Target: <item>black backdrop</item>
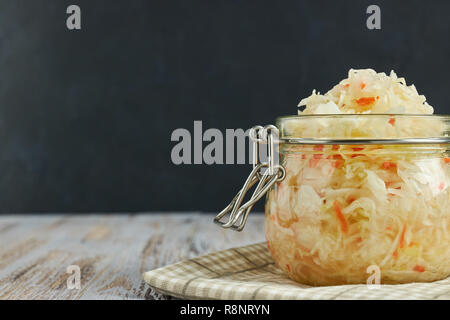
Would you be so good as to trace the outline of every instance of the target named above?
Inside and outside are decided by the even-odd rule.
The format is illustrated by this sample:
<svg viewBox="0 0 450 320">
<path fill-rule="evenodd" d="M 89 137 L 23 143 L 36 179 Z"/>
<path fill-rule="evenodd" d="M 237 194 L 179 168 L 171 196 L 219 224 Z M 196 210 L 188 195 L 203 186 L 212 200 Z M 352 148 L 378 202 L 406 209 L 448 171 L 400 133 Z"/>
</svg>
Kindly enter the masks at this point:
<svg viewBox="0 0 450 320">
<path fill-rule="evenodd" d="M 0 0 L 0 212 L 185 211 L 217 211 L 227 202 L 242 182 L 249 169 L 249 165 L 175 165 L 171 163 L 170 152 L 175 143 L 170 141 L 171 132 L 178 127 L 193 130 L 193 120 L 202 120 L 204 128 L 247 128 L 255 124 L 273 123 L 275 116 L 296 113 L 296 103 L 314 88 L 324 91 L 346 76 L 347 69 L 368 67 L 387 72 L 394 69 L 425 94 L 438 113 L 448 113 L 450 34 L 450 1 L 249 1 L 181 0 L 177 1 L 105 0 Z M 369 4 L 379 4 L 382 12 L 382 30 L 372 32 L 366 28 L 366 9 Z M 70 32 L 66 27 L 66 9 L 69 4 L 78 4 L 82 11 L 82 30 Z"/>
</svg>

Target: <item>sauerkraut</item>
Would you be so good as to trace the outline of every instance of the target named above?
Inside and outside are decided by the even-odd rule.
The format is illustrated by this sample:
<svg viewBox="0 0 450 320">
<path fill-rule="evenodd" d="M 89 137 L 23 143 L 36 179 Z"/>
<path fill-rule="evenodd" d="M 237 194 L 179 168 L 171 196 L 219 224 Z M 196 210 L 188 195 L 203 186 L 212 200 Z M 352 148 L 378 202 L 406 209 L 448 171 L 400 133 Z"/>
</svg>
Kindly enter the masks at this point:
<svg viewBox="0 0 450 320">
<path fill-rule="evenodd" d="M 404 78 L 399 78 L 393 70 L 389 76 L 384 73 L 377 73 L 371 69 L 356 70 L 351 69 L 348 74 L 348 78 L 343 80 L 324 95 L 322 95 L 314 90 L 311 96 L 300 101 L 299 106 L 305 106 L 304 111 L 300 111 L 299 114 L 356 114 L 372 113 L 383 114 L 432 114 L 434 110 L 426 101 L 425 96 L 419 95 L 414 85 L 407 86 Z"/>
<path fill-rule="evenodd" d="M 300 100 L 299 107 L 304 107 L 303 111 L 299 110 L 299 115 L 305 116 L 312 115 L 341 115 L 383 114 L 387 117 L 367 118 L 343 117 L 339 123 L 325 118 L 317 121 L 301 122 L 293 122 L 291 126 L 286 125 L 286 129 L 291 134 L 303 137 L 316 138 L 371 138 L 375 137 L 392 138 L 423 137 L 432 137 L 438 135 L 442 132 L 444 124 L 438 119 L 428 119 L 424 121 L 419 117 L 396 117 L 396 115 L 420 114 L 425 115 L 433 115 L 433 109 L 426 101 L 425 96 L 419 95 L 414 85 L 407 86 L 404 79 L 399 77 L 392 71 L 389 76 L 383 73 L 377 73 L 372 69 L 358 70 L 349 70 L 348 78 L 343 80 L 324 95 L 317 93 L 315 89 L 310 97 Z"/>
<path fill-rule="evenodd" d="M 368 277 L 367 268 L 373 265 L 380 267 L 382 283 L 402 283 L 416 281 L 432 281 L 450 276 L 450 213 L 450 158 L 447 144 L 377 145 L 322 145 L 281 144 L 280 149 L 280 162 L 286 170 L 286 177 L 269 192 L 266 204 L 266 234 L 268 247 L 277 265 L 296 281 L 313 285 L 328 285 L 352 283 L 365 283 Z M 395 114 L 433 114 L 433 108 L 426 103 L 425 97 L 418 94 L 414 86 L 406 86 L 404 79 L 397 77 L 392 71 L 389 76 L 370 70 L 350 70 L 349 76 L 324 95 L 316 93 L 300 102 L 305 108 L 300 115 L 335 114 L 342 115 L 332 127 L 327 117 L 314 117 L 307 121 L 286 121 L 281 133 L 299 137 L 351 139 L 365 137 L 436 137 L 443 134 L 445 123 L 437 118 L 432 127 L 421 125 L 420 118 L 403 116 L 400 128 Z M 364 115 L 371 113 L 393 114 L 391 116 L 370 117 Z M 360 114 L 360 117 L 347 117 L 343 115 Z M 408 126 L 416 124 L 414 128 Z"/>
</svg>

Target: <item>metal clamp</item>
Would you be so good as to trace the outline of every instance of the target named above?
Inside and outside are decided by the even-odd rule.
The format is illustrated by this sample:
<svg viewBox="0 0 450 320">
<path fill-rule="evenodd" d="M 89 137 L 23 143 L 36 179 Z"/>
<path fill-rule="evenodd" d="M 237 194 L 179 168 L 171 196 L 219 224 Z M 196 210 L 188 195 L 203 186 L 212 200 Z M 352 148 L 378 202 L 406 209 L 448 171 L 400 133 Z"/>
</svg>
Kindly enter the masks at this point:
<svg viewBox="0 0 450 320">
<path fill-rule="evenodd" d="M 249 136 L 253 144 L 253 169 L 244 184 L 242 188 L 236 195 L 227 207 L 225 208 L 215 217 L 214 222 L 224 228 L 230 228 L 237 231 L 242 231 L 247 221 L 249 214 L 255 203 L 265 195 L 275 183 L 284 179 L 285 175 L 285 170 L 282 166 L 278 164 L 278 130 L 274 125 L 269 125 L 264 127 L 260 126 L 256 126 L 250 129 Z M 260 148 L 260 144 L 267 144 L 267 162 L 261 162 L 259 156 Z M 242 205 L 246 195 L 255 184 L 257 184 L 249 200 Z M 224 222 L 220 220 L 229 213 L 228 221 Z"/>
</svg>

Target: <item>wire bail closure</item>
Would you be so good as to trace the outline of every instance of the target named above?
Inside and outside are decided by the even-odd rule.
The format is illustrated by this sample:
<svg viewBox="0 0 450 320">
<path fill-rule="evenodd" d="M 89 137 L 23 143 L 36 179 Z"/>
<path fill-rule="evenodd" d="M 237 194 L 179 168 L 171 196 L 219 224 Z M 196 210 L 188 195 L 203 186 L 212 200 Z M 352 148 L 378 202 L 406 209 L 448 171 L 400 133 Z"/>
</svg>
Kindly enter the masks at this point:
<svg viewBox="0 0 450 320">
<path fill-rule="evenodd" d="M 236 231 L 242 231 L 247 221 L 249 213 L 257 201 L 261 199 L 270 189 L 275 183 L 284 179 L 285 175 L 285 170 L 278 162 L 278 153 L 279 133 L 277 128 L 271 124 L 264 127 L 258 125 L 250 129 L 249 133 L 249 137 L 252 142 L 253 148 L 252 161 L 253 159 L 253 169 L 240 190 L 229 204 L 214 218 L 214 222 L 224 228 L 230 228 Z M 260 158 L 260 145 L 267 144 L 267 162 L 262 162 Z M 242 204 L 246 195 L 255 184 L 257 184 L 249 200 Z M 229 213 L 228 221 L 224 222 L 220 220 Z"/>
</svg>

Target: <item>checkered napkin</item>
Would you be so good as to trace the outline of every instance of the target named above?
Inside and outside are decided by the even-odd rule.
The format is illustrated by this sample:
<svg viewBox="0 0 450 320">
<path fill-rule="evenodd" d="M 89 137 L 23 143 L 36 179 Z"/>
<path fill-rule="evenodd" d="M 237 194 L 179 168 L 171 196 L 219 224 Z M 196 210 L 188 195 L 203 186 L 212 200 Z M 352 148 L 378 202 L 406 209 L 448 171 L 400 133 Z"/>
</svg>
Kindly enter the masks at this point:
<svg viewBox="0 0 450 320">
<path fill-rule="evenodd" d="M 235 248 L 210 254 L 181 262 L 144 273 L 144 279 L 156 292 L 184 299 L 307 299 L 450 299 L 450 278 L 432 283 L 414 283 L 398 285 L 384 285 L 380 287 L 368 286 L 364 284 L 321 287 L 313 287 L 299 284 L 291 280 L 279 269 L 275 266 L 264 242 L 243 247 Z"/>
</svg>

